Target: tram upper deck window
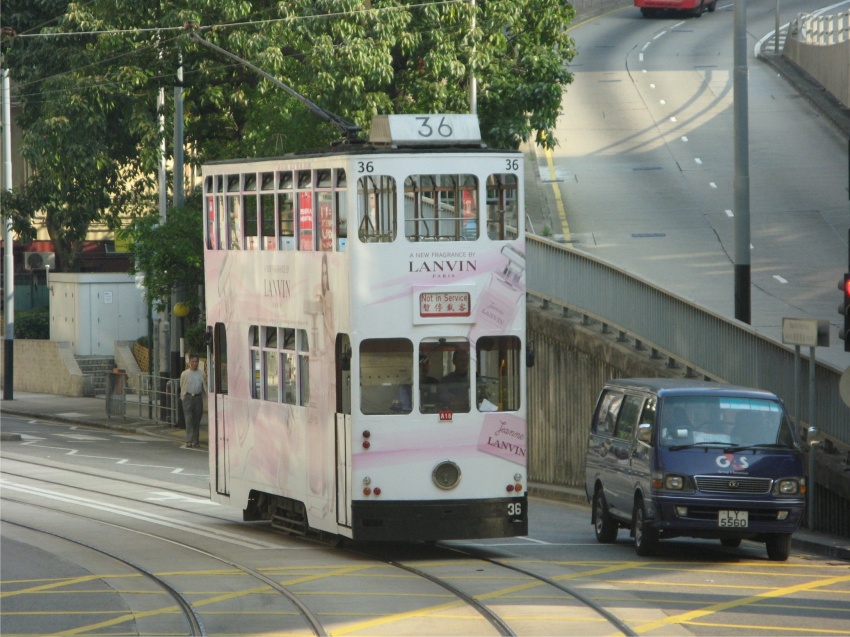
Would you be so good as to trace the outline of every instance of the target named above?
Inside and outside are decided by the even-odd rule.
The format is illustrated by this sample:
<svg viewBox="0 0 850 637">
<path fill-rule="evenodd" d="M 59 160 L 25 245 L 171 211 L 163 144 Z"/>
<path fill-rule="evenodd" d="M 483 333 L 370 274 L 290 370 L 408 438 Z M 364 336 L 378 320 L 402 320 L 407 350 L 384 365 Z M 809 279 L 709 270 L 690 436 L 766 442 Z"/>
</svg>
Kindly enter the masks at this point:
<svg viewBox="0 0 850 637">
<path fill-rule="evenodd" d="M 487 178 L 487 233 L 489 238 L 493 240 L 502 240 L 517 237 L 519 218 L 518 193 L 518 181 L 515 174 L 493 174 Z"/>
<path fill-rule="evenodd" d="M 277 197 L 279 220 L 279 248 L 282 250 L 295 250 L 294 202 L 293 185 L 293 176 L 291 171 L 285 171 L 278 174 L 278 193 Z"/>
<path fill-rule="evenodd" d="M 410 241 L 470 241 L 478 239 L 479 233 L 478 181 L 474 175 L 443 175 L 412 175 L 405 180 L 404 206 L 405 210 L 405 236 Z"/>
<path fill-rule="evenodd" d="M 344 169 L 338 169 L 336 173 L 335 214 L 337 245 L 338 251 L 345 251 L 347 242 L 347 209 L 345 192 L 347 185 L 346 173 Z"/>
<path fill-rule="evenodd" d="M 256 174 L 252 173 L 243 176 L 243 189 L 245 192 L 243 199 L 245 246 L 248 250 L 259 249 L 258 224 L 258 210 Z"/>
<path fill-rule="evenodd" d="M 397 219 L 396 192 L 396 184 L 394 179 L 387 176 L 369 175 L 358 178 L 357 204 L 358 208 L 358 236 L 363 243 L 377 243 L 392 242 L 396 236 Z"/>
<path fill-rule="evenodd" d="M 261 249 L 266 250 L 277 250 L 275 230 L 275 198 L 273 193 L 274 189 L 274 173 L 261 173 L 260 178 L 259 213 L 259 222 L 261 237 Z"/>
<path fill-rule="evenodd" d="M 243 240 L 242 198 L 238 191 L 235 193 L 231 193 L 230 188 L 230 183 L 228 183 L 228 193 L 226 197 L 228 224 L 228 249 L 233 250 L 239 250 L 243 249 Z M 236 180 L 238 190 L 238 177 L 229 177 L 228 182 Z"/>
<path fill-rule="evenodd" d="M 216 248 L 215 237 L 216 239 L 216 223 L 214 197 L 214 182 L 213 177 L 209 176 L 205 179 L 204 185 L 205 195 L 204 204 L 206 220 L 206 248 L 211 250 Z"/>
<path fill-rule="evenodd" d="M 402 338 L 389 338 L 385 339 L 368 339 L 361 342 L 360 349 L 360 377 L 361 413 L 369 415 L 410 413 L 411 409 L 409 398 L 405 404 L 400 394 L 407 387 L 408 393 L 413 381 L 413 345 L 410 340 Z"/>
<path fill-rule="evenodd" d="M 265 250 L 276 250 L 277 246 L 275 228 L 275 197 L 273 193 L 262 192 L 259 200 L 260 208 L 259 212 L 260 216 L 261 237 L 262 241 L 261 247 Z"/>
</svg>

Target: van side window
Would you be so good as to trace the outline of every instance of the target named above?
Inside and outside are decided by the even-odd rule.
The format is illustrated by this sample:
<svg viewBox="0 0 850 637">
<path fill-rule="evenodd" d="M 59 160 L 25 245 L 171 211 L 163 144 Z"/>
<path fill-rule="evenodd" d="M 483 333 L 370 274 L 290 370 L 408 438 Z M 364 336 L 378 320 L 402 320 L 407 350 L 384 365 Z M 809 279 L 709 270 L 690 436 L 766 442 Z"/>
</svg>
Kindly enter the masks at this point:
<svg viewBox="0 0 850 637">
<path fill-rule="evenodd" d="M 644 398 L 637 396 L 627 395 L 624 400 L 621 407 L 614 435 L 616 438 L 628 441 L 631 440 L 636 427 L 642 404 Z"/>
<path fill-rule="evenodd" d="M 623 395 L 615 392 L 606 392 L 601 399 L 593 427 L 593 432 L 602 435 L 611 435 L 614 430 L 619 410 L 623 399 Z"/>
<path fill-rule="evenodd" d="M 644 406 L 639 420 L 639 424 L 648 424 L 654 427 L 656 415 L 656 405 L 657 403 L 655 398 L 650 398 Z"/>
<path fill-rule="evenodd" d="M 642 433 L 638 432 L 638 441 L 649 444 L 652 438 L 655 427 L 657 399 L 651 396 L 645 403 L 638 422 L 639 428 L 644 425 L 649 425 L 649 430 Z"/>
</svg>

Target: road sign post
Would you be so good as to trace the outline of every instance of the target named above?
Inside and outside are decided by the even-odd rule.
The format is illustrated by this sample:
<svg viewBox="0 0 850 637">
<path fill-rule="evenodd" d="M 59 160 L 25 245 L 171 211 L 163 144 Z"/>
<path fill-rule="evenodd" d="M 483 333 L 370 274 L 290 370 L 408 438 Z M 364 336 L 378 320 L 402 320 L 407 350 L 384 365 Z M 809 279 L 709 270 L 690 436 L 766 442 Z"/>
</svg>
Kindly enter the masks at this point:
<svg viewBox="0 0 850 637">
<path fill-rule="evenodd" d="M 809 379 L 808 422 L 807 441 L 809 445 L 809 453 L 807 489 L 808 497 L 808 527 L 811 531 L 814 525 L 815 461 L 815 453 L 814 446 L 818 443 L 814 440 L 817 430 L 814 422 L 815 412 L 816 385 L 815 381 L 816 361 L 815 351 L 817 346 L 829 347 L 829 325 L 827 320 L 792 318 L 783 318 L 782 327 L 782 343 L 795 346 L 795 421 L 798 427 L 800 422 L 801 396 L 802 392 L 800 373 L 801 361 L 800 346 L 809 346 Z"/>
</svg>

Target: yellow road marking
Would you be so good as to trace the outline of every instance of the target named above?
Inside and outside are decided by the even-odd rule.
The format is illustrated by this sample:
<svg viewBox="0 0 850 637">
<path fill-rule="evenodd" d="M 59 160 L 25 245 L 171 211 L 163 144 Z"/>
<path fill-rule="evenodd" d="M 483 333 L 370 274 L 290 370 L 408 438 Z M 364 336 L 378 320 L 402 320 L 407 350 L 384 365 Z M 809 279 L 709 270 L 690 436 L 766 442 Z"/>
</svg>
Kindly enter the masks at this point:
<svg viewBox="0 0 850 637">
<path fill-rule="evenodd" d="M 645 624 L 634 628 L 636 632 L 641 633 L 672 624 L 682 624 L 690 622 L 696 619 L 729 609 L 744 606 L 770 598 L 782 597 L 791 594 L 850 581 L 850 576 L 843 576 L 814 581 L 792 586 L 775 589 L 747 597 L 711 605 L 706 608 L 668 617 L 662 620 Z M 764 628 L 766 630 L 774 630 L 773 626 Z M 749 628 L 757 628 L 755 625 Z"/>
<path fill-rule="evenodd" d="M 545 152 L 552 188 L 553 194 L 558 215 L 565 237 L 569 240 L 570 234 L 569 226 L 566 217 L 564 204 L 561 195 L 556 173 L 551 149 L 547 148 Z"/>
<path fill-rule="evenodd" d="M 746 631 L 762 628 L 769 633 L 784 631 L 796 634 L 808 633 L 847 635 L 846 631 L 837 630 L 794 627 L 768 626 L 761 627 L 748 624 L 741 625 L 739 624 L 729 624 L 698 622 L 686 622 L 687 625 L 711 627 L 716 628 L 737 628 Z"/>
<path fill-rule="evenodd" d="M 354 624 L 332 631 L 332 635 L 337 636 L 392 623 L 415 617 L 421 617 L 427 615 L 433 616 L 448 610 L 464 606 L 466 602 L 456 601 L 439 605 L 386 616 Z M 551 578 L 556 581 L 588 577 L 631 568 L 641 562 L 626 562 L 620 564 L 585 572 Z M 481 601 L 500 597 L 515 592 L 545 585 L 544 582 L 535 581 L 482 595 L 474 596 L 477 600 Z"/>
<path fill-rule="evenodd" d="M 5 592 L 0 594 L 0 598 L 11 597 L 24 594 L 29 594 L 56 589 L 56 588 L 74 585 L 80 583 L 103 579 L 100 575 L 89 575 L 75 578 L 58 580 L 50 583 L 25 589 Z"/>
<path fill-rule="evenodd" d="M 98 623 L 79 627 L 75 629 L 64 630 L 55 635 L 74 635 L 91 632 L 137 619 L 179 612 L 180 608 L 176 604 L 164 608 L 143 612 L 134 612 Z M 254 588 L 235 592 L 231 592 L 191 603 L 192 607 L 196 608 L 258 593 L 273 590 L 267 585 L 262 585 Z M 284 583 L 287 586 L 313 581 L 324 578 L 348 574 L 349 572 L 374 568 L 371 564 L 339 569 L 335 571 L 301 577 Z"/>
</svg>

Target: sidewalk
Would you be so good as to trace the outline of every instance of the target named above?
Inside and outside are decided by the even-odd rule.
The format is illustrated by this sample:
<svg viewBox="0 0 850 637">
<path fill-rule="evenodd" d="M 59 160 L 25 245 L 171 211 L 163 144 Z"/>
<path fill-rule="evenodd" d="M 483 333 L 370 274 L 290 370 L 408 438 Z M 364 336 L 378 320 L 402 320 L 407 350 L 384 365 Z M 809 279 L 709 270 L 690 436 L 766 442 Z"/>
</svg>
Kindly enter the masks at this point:
<svg viewBox="0 0 850 637">
<path fill-rule="evenodd" d="M 179 446 L 185 445 L 185 430 L 171 426 L 166 422 L 155 423 L 135 417 L 128 405 L 128 413 L 123 417 L 107 417 L 105 400 L 100 398 L 72 397 L 22 392 L 16 392 L 12 401 L 0 400 L 0 440 L 7 445 L 15 441 L 15 437 L 2 431 L 4 414 L 9 414 L 34 418 L 141 433 L 172 441 Z M 794 534 L 793 544 L 795 548 L 826 556 L 850 561 L 850 540 L 801 530 Z M 586 498 L 582 490 L 532 483 L 529 487 L 529 494 L 543 498 L 586 504 Z M 208 421 L 206 412 L 201 420 L 200 437 L 202 448 L 209 448 Z"/>
<path fill-rule="evenodd" d="M 23 392 L 14 392 L 14 398 L 10 401 L 0 399 L 0 424 L 3 414 L 23 415 L 41 419 L 50 419 L 68 423 L 141 433 L 173 441 L 181 445 L 185 444 L 186 431 L 182 428 L 173 427 L 166 421 L 155 422 L 147 417 L 148 409 L 147 405 L 141 405 L 142 413 L 138 404 L 128 401 L 124 416 L 107 416 L 106 399 L 95 397 L 75 397 Z M 201 419 L 199 434 L 200 443 L 203 448 L 208 448 L 208 416 L 205 411 Z M 7 440 L 4 434 L 3 441 Z"/>
</svg>

